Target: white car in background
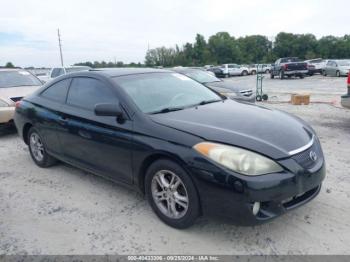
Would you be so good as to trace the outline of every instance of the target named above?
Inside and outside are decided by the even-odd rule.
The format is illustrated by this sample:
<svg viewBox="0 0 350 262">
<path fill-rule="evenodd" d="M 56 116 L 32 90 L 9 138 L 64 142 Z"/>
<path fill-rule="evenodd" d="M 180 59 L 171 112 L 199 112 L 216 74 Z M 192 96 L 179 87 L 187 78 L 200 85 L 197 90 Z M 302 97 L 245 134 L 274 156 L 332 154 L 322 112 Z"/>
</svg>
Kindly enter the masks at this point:
<svg viewBox="0 0 350 262">
<path fill-rule="evenodd" d="M 247 66 L 249 70 L 249 74 L 254 75 L 257 73 L 264 73 L 269 74 L 271 69 L 271 65 L 269 64 L 252 64 Z"/>
<path fill-rule="evenodd" d="M 62 75 L 74 72 L 83 71 L 87 71 L 91 69 L 91 67 L 85 66 L 70 66 L 68 67 L 58 67 L 52 68 L 48 75 L 44 76 L 38 76 L 40 80 L 44 82 L 48 82 L 50 80 Z"/>
<path fill-rule="evenodd" d="M 221 69 L 222 73 L 225 77 L 234 76 L 245 76 L 249 74 L 249 69 L 248 67 L 236 64 L 224 64 L 220 66 L 220 71 Z"/>
<path fill-rule="evenodd" d="M 20 101 L 23 97 L 33 92 L 42 86 L 42 82 L 34 75 L 26 70 L 20 69 L 0 68 L 0 128 L 6 126 L 12 122 L 13 117 L 15 110 L 15 106 L 16 102 Z"/>
<path fill-rule="evenodd" d="M 318 59 L 305 60 L 304 62 L 308 63 L 307 64 L 312 66 L 311 72 L 312 74 L 317 73 L 323 74 L 323 71 L 327 63 L 329 61 L 321 58 L 316 58 Z"/>
</svg>

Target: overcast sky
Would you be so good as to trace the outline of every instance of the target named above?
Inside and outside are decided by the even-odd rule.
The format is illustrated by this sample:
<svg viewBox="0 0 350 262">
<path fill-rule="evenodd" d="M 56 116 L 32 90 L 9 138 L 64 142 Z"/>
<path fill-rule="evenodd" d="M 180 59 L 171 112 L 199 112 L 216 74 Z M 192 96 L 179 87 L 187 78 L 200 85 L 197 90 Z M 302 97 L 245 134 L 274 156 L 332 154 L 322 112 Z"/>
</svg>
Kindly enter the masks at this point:
<svg viewBox="0 0 350 262">
<path fill-rule="evenodd" d="M 11 60 L 16 66 L 56 66 L 60 64 L 57 40 L 57 28 L 60 28 L 63 42 L 63 52 L 65 65 L 70 65 L 82 61 L 110 61 L 143 62 L 147 47 L 170 46 L 187 42 L 193 42 L 196 33 L 203 34 L 206 38 L 220 31 L 226 31 L 236 37 L 255 34 L 261 34 L 269 37 L 274 36 L 281 31 L 296 33 L 312 33 L 319 37 L 326 35 L 333 35 L 340 36 L 350 33 L 349 19 L 350 15 L 350 0 L 295 0 L 291 1 L 273 0 L 246 1 L 222 0 L 211 1 L 207 0 L 134 0 L 100 0 L 96 1 L 80 0 L 62 0 L 56 1 L 34 0 L 2 0 L 0 6 L 0 66 Z"/>
</svg>

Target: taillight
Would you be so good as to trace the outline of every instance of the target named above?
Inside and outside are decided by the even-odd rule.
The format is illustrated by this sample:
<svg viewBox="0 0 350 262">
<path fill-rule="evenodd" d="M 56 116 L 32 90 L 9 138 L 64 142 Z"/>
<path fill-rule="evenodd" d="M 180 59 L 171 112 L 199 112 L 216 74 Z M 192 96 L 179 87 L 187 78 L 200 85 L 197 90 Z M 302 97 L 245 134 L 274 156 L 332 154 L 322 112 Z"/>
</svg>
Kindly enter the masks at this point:
<svg viewBox="0 0 350 262">
<path fill-rule="evenodd" d="M 19 108 L 21 104 L 21 101 L 17 101 L 15 104 L 15 108 Z"/>
<path fill-rule="evenodd" d="M 288 68 L 288 64 L 285 64 L 284 67 L 285 70 L 289 69 Z"/>
<path fill-rule="evenodd" d="M 347 83 L 350 87 L 350 71 L 348 74 Z"/>
</svg>

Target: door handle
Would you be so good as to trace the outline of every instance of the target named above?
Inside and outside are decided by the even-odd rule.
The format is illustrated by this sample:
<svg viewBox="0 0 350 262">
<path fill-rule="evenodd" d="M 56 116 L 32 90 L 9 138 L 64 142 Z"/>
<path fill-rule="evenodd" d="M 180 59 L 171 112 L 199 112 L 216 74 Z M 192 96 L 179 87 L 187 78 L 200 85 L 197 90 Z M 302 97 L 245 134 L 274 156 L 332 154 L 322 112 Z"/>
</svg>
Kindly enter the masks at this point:
<svg viewBox="0 0 350 262">
<path fill-rule="evenodd" d="M 61 125 L 63 125 L 67 123 L 68 121 L 68 119 L 66 117 L 62 116 L 61 117 L 60 116 L 58 120 Z"/>
<path fill-rule="evenodd" d="M 86 131 L 82 130 L 79 130 L 78 132 L 79 136 L 80 136 L 86 139 L 91 139 L 92 137 L 90 133 Z"/>
</svg>

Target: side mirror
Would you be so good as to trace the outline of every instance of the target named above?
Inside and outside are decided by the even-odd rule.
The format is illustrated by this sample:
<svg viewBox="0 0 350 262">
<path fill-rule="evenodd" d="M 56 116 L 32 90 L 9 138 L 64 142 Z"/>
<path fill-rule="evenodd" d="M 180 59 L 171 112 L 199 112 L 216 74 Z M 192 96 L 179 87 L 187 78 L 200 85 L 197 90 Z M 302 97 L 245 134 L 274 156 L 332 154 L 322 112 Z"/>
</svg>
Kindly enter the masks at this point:
<svg viewBox="0 0 350 262">
<path fill-rule="evenodd" d="M 96 104 L 94 110 L 95 114 L 98 116 L 110 116 L 121 117 L 123 114 L 122 110 L 118 104 L 106 103 L 102 103 L 100 104 Z"/>
</svg>

